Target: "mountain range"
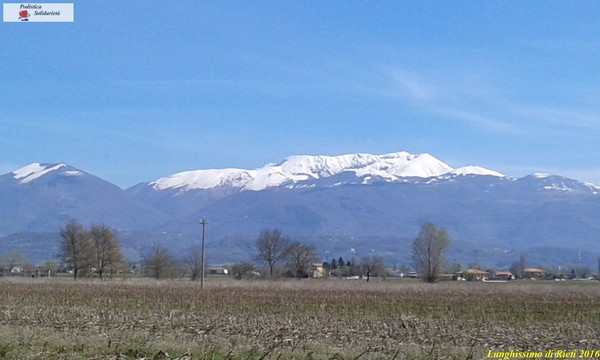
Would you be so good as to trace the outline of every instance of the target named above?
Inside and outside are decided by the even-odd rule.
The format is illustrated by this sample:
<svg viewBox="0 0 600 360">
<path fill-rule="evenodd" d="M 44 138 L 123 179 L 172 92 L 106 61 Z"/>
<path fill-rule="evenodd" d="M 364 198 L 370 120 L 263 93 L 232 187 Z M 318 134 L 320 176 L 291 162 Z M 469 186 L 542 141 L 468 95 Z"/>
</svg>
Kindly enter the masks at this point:
<svg viewBox="0 0 600 360">
<path fill-rule="evenodd" d="M 65 164 L 34 163 L 0 177 L 0 254 L 17 249 L 39 262 L 58 254 L 58 230 L 73 217 L 84 224 L 104 223 L 118 231 L 128 259 L 138 261 L 151 243 L 160 243 L 180 254 L 199 244 L 201 231 L 199 219 L 208 218 L 207 239 L 207 256 L 211 262 L 220 263 L 251 259 L 253 241 L 262 229 L 277 227 L 293 238 L 316 245 L 323 259 L 360 257 L 369 254 L 379 254 L 390 264 L 410 263 L 410 247 L 422 224 L 429 221 L 448 229 L 453 240 L 448 262 L 476 262 L 490 266 L 505 267 L 524 253 L 531 265 L 594 264 L 600 252 L 599 225 L 596 220 L 600 215 L 600 187 L 560 176 L 540 173 L 514 178 L 474 165 L 454 168 L 428 154 L 413 155 L 405 151 L 380 155 L 352 154 L 337 156 L 291 156 L 282 161 L 251 170 L 230 168 L 186 171 L 123 189 L 89 173 Z"/>
</svg>

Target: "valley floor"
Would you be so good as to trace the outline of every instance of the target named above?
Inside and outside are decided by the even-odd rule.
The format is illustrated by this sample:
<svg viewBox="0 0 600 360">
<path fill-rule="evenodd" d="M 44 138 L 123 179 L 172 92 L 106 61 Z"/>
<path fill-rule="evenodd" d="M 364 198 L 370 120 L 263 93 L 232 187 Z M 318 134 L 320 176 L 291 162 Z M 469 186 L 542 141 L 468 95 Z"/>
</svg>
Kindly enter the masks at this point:
<svg viewBox="0 0 600 360">
<path fill-rule="evenodd" d="M 513 355 L 544 354 L 544 358 L 558 358 L 574 350 L 577 358 L 600 358 L 600 282 L 590 283 L 519 282 L 507 283 L 440 283 L 431 285 L 408 281 L 365 282 L 336 280 L 278 281 L 208 281 L 203 291 L 195 281 L 80 281 L 0 278 L 0 358 L 23 359 L 383 359 L 482 359 Z"/>
</svg>

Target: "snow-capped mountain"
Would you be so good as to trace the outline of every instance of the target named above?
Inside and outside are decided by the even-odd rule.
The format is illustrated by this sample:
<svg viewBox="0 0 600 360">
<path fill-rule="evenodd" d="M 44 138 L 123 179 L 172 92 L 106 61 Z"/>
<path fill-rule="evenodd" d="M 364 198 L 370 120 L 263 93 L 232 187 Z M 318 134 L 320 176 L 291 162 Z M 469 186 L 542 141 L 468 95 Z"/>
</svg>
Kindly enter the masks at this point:
<svg viewBox="0 0 600 360">
<path fill-rule="evenodd" d="M 234 188 L 242 190 L 258 191 L 273 187 L 284 186 L 289 188 L 301 187 L 303 183 L 327 178 L 348 172 L 358 178 L 371 177 L 376 177 L 385 181 L 392 182 L 405 178 L 427 178 L 439 176 L 446 174 L 465 175 L 485 175 L 503 177 L 500 173 L 475 166 L 470 166 L 454 169 L 443 162 L 428 154 L 413 155 L 406 152 L 398 152 L 380 155 L 376 155 L 360 153 L 335 156 L 290 156 L 280 163 L 267 165 L 257 169 L 251 170 L 230 168 L 224 169 L 185 171 L 147 183 L 156 190 L 177 190 L 182 191 L 221 188 Z"/>
<path fill-rule="evenodd" d="M 485 262 L 494 260 L 512 261 L 518 252 L 532 249 L 529 256 L 547 256 L 546 248 L 553 247 L 557 263 L 581 249 L 590 254 L 600 253 L 597 235 L 600 231 L 600 187 L 556 175 L 537 173 L 520 178 L 507 177 L 495 171 L 472 165 L 454 168 L 428 154 L 414 155 L 404 152 L 383 155 L 355 154 L 336 156 L 291 156 L 282 161 L 251 170 L 229 168 L 183 172 L 124 190 L 102 179 L 64 163 L 50 164 L 34 163 L 0 176 L 0 255 L 14 248 L 15 241 L 27 251 L 26 241 L 41 254 L 39 243 L 54 238 L 54 250 L 58 245 L 58 231 L 69 219 L 79 219 L 83 224 L 104 223 L 121 231 L 121 235 L 131 254 L 143 254 L 149 242 L 157 242 L 181 252 L 198 242 L 198 219 L 205 216 L 209 219 L 209 248 L 213 260 L 226 262 L 246 259 L 239 257 L 231 259 L 231 254 L 247 255 L 255 235 L 265 228 L 280 228 L 288 235 L 315 244 L 319 249 L 340 255 L 348 247 L 381 250 L 391 262 L 410 254 L 410 243 L 424 222 L 430 221 L 447 228 L 458 246 L 453 249 L 452 259 Z M 33 232 L 54 233 L 39 236 Z"/>
<path fill-rule="evenodd" d="M 454 169 L 449 174 L 456 175 L 479 175 L 488 176 L 503 177 L 506 176 L 498 172 L 477 166 L 473 165 L 466 166 Z"/>
<path fill-rule="evenodd" d="M 33 163 L 13 171 L 0 177 L 5 182 L 9 181 L 16 184 L 23 185 L 31 184 L 31 186 L 59 177 L 63 177 L 63 179 L 73 178 L 74 181 L 76 177 L 90 178 L 94 176 L 87 173 L 63 163 L 54 164 L 42 163 Z"/>
<path fill-rule="evenodd" d="M 86 223 L 96 222 L 109 224 L 114 227 L 122 229 L 137 228 L 146 225 L 146 218 L 161 219 L 160 212 L 128 196 L 123 189 L 93 175 L 63 163 L 56 164 L 32 163 L 0 177 L 0 234 L 23 231 L 41 231 L 56 230 L 67 221 L 74 218 Z"/>
<path fill-rule="evenodd" d="M 28 183 L 45 175 L 54 171 L 60 170 L 62 168 L 68 168 L 67 164 L 58 164 L 54 165 L 35 163 L 29 165 L 19 169 L 13 171 L 14 176 L 13 177 L 18 180 L 22 184 Z M 67 176 L 78 176 L 83 174 L 82 172 L 77 170 L 71 169 L 63 170 L 63 174 Z"/>
</svg>

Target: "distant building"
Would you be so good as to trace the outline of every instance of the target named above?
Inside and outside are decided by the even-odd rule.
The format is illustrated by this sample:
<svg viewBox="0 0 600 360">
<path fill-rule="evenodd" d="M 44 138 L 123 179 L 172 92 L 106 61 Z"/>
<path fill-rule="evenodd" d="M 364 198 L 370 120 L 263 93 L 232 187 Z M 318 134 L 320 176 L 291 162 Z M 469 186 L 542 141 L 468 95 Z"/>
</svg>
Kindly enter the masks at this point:
<svg viewBox="0 0 600 360">
<path fill-rule="evenodd" d="M 212 268 L 208 269 L 208 274 L 213 275 L 228 275 L 228 270 L 224 268 L 220 267 L 214 267 L 216 268 Z"/>
<path fill-rule="evenodd" d="M 515 278 L 514 274 L 508 271 L 500 271 L 495 273 L 495 279 L 498 280 L 514 280 Z"/>
<path fill-rule="evenodd" d="M 324 268 L 322 263 L 314 263 L 312 264 L 311 265 L 311 277 L 315 278 L 319 278 L 323 277 L 325 273 Z"/>
<path fill-rule="evenodd" d="M 523 278 L 526 279 L 543 279 L 545 276 L 545 271 L 541 269 L 537 268 L 527 268 L 523 270 Z"/>
<path fill-rule="evenodd" d="M 410 272 L 405 273 L 403 277 L 408 278 L 419 278 L 419 274 L 417 272 L 413 271 L 408 271 Z"/>
<path fill-rule="evenodd" d="M 468 269 L 458 273 L 461 277 L 469 281 L 480 281 L 488 278 L 489 274 L 488 272 L 482 270 L 476 269 Z"/>
</svg>

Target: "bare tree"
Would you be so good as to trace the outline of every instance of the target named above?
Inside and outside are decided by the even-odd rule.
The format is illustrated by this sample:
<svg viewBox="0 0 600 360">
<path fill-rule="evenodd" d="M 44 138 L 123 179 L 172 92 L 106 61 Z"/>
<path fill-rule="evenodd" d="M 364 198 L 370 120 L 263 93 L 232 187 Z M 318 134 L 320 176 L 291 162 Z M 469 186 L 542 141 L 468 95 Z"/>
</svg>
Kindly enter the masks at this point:
<svg viewBox="0 0 600 360">
<path fill-rule="evenodd" d="M 101 225 L 92 225 L 89 231 L 90 239 L 91 239 L 93 264 L 101 280 L 108 270 L 112 276 L 113 271 L 120 269 L 125 266 L 125 261 L 123 257 L 119 240 L 111 229 L 103 224 Z"/>
<path fill-rule="evenodd" d="M 526 260 L 525 255 L 521 254 L 519 258 L 519 263 L 520 272 L 519 274 L 521 280 L 524 276 L 524 273 L 523 273 L 526 268 Z"/>
<path fill-rule="evenodd" d="M 381 257 L 374 255 L 366 256 L 362 258 L 360 265 L 362 275 L 366 276 L 366 281 L 368 282 L 371 276 L 380 276 L 385 275 L 386 269 L 385 265 Z"/>
<path fill-rule="evenodd" d="M 62 256 L 64 263 L 72 268 L 74 281 L 76 280 L 81 270 L 85 271 L 91 264 L 91 259 L 90 255 L 91 245 L 90 237 L 88 233 L 80 223 L 75 220 L 71 220 L 59 231 L 62 239 L 61 246 Z"/>
<path fill-rule="evenodd" d="M 232 264 L 231 269 L 232 274 L 236 279 L 240 280 L 243 278 L 249 277 L 250 276 L 254 273 L 255 269 L 254 265 L 251 264 L 246 262 L 242 262 L 240 263 Z"/>
<path fill-rule="evenodd" d="M 445 257 L 445 253 L 451 241 L 450 236 L 444 228 L 438 230 L 433 223 L 426 223 L 422 227 L 418 236 L 414 241 L 413 246 L 412 257 L 416 268 L 423 278 L 423 280 L 430 283 L 435 282 L 440 274 L 444 264 Z"/>
<path fill-rule="evenodd" d="M 525 255 L 521 254 L 518 261 L 514 261 L 511 265 L 510 271 L 515 275 L 517 279 L 523 279 L 523 271 L 526 267 L 526 260 Z"/>
<path fill-rule="evenodd" d="M 267 265 L 269 269 L 269 276 L 272 278 L 274 274 L 274 270 L 276 265 L 285 259 L 289 246 L 289 239 L 282 234 L 281 230 L 277 229 L 266 229 L 261 231 L 261 232 L 255 243 L 257 251 L 256 260 Z"/>
<path fill-rule="evenodd" d="M 167 248 L 154 244 L 147 256 L 143 260 L 143 270 L 146 275 L 158 279 L 172 276 L 175 268 L 175 262 L 172 253 Z"/>
<path fill-rule="evenodd" d="M 288 255 L 288 268 L 297 278 L 301 278 L 307 276 L 311 266 L 313 263 L 319 260 L 316 250 L 315 245 L 306 245 L 296 241 L 289 245 L 287 253 Z"/>
<path fill-rule="evenodd" d="M 189 272 L 191 276 L 191 280 L 195 280 L 199 279 L 201 275 L 202 265 L 202 252 L 194 248 L 188 255 L 183 258 L 183 263 Z M 206 261 L 205 262 L 204 267 L 207 268 Z"/>
</svg>

